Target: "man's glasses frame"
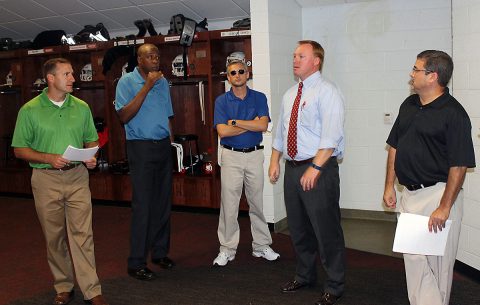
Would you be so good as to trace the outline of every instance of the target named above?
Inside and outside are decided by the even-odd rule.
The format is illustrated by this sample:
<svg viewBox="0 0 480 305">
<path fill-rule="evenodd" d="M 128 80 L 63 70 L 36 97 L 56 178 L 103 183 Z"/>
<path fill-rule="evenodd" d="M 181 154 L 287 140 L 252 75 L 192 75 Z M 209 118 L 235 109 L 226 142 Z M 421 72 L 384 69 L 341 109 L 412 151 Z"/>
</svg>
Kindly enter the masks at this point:
<svg viewBox="0 0 480 305">
<path fill-rule="evenodd" d="M 427 75 L 431 73 L 433 73 L 435 72 L 427 69 L 418 69 L 418 68 L 414 66 L 412 69 L 413 74 L 414 73 L 421 72 L 421 71 L 425 72 L 425 75 Z"/>
<path fill-rule="evenodd" d="M 237 73 L 241 75 L 245 74 L 246 71 L 244 69 L 241 69 L 237 70 L 232 70 L 228 73 L 232 76 L 235 76 Z"/>
</svg>

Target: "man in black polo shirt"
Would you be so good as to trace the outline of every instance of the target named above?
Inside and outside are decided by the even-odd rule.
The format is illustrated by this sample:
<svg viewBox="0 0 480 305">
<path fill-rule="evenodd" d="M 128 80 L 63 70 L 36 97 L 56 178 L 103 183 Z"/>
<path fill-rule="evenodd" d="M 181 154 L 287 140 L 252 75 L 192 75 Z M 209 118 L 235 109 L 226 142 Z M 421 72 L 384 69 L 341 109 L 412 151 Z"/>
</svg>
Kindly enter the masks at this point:
<svg viewBox="0 0 480 305">
<path fill-rule="evenodd" d="M 463 192 L 462 187 L 467 169 L 475 167 L 475 159 L 471 134 L 471 124 L 467 113 L 457 100 L 449 94 L 447 86 L 453 71 L 453 62 L 449 55 L 441 51 L 429 50 L 420 53 L 410 74 L 412 88 L 415 93 L 407 98 L 400 107 L 399 114 L 387 140 L 389 147 L 385 187 L 383 199 L 388 208 L 396 208 L 396 196 L 394 186 L 395 177 L 404 187 L 398 211 L 429 216 L 428 230 L 435 233 L 444 229 L 447 218 L 452 220 L 444 256 L 432 256 L 404 254 L 404 259 L 409 300 L 411 304 L 447 305 L 449 302 L 454 264 L 457 252 L 463 211 Z"/>
</svg>

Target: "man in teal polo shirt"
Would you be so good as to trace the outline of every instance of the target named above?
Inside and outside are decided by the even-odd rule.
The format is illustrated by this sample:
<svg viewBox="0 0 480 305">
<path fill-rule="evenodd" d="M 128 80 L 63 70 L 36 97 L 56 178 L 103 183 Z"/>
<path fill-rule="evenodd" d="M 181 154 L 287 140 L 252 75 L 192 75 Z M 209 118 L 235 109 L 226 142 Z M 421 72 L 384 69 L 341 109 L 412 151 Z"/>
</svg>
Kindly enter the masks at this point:
<svg viewBox="0 0 480 305">
<path fill-rule="evenodd" d="M 81 163 L 73 163 L 61 156 L 69 145 L 79 148 L 96 146 L 98 138 L 89 106 L 83 101 L 71 95 L 74 81 L 72 65 L 67 59 L 55 58 L 45 62 L 43 72 L 48 85 L 41 94 L 25 104 L 19 111 L 12 142 L 16 157 L 28 161 L 33 170 L 31 181 L 37 214 L 46 239 L 48 263 L 54 278 L 54 287 L 57 293 L 52 304 L 57 305 L 67 304 L 73 299 L 74 275 L 73 264 L 75 268 L 76 279 L 87 303 L 98 305 L 108 304 L 102 296 L 101 288 L 96 270 L 92 226 L 92 215 L 91 196 L 89 188 L 89 175 L 86 168 L 93 168 L 97 165 L 95 157 L 84 161 L 85 166 Z"/>
<path fill-rule="evenodd" d="M 118 115 L 125 128 L 126 138 L 126 144 L 132 188 L 132 212 L 130 246 L 127 273 L 135 279 L 150 281 L 156 279 L 156 274 L 147 267 L 147 258 L 150 253 L 152 263 L 166 269 L 172 268 L 175 264 L 168 256 L 170 245 L 170 226 L 172 179 L 172 168 L 171 143 L 173 135 L 170 120 L 173 116 L 173 110 L 168 82 L 159 69 L 159 50 L 154 44 L 144 44 L 139 47 L 137 54 L 138 66 L 133 71 L 122 76 L 117 85 L 115 106 Z"/>
</svg>

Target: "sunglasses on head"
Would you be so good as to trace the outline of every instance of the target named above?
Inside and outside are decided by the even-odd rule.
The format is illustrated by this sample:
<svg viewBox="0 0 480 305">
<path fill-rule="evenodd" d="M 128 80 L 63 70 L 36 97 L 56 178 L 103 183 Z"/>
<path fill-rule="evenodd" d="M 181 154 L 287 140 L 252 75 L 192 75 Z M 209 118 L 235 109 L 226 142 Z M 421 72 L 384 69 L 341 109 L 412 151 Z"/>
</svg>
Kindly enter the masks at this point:
<svg viewBox="0 0 480 305">
<path fill-rule="evenodd" d="M 233 70 L 229 72 L 231 76 L 234 76 L 238 73 L 237 72 L 241 75 L 242 75 L 246 72 L 245 71 L 244 69 L 239 69 L 241 70 L 236 71 L 238 70 Z"/>
</svg>

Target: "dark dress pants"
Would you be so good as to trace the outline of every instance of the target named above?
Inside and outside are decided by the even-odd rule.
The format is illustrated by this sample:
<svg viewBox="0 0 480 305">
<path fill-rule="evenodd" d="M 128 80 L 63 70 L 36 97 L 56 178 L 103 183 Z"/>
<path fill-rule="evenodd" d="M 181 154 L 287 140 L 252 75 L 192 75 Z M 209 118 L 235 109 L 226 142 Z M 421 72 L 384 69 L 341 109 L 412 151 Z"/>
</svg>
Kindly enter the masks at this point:
<svg viewBox="0 0 480 305">
<path fill-rule="evenodd" d="M 314 189 L 307 191 L 303 191 L 299 180 L 310 164 L 296 166 L 291 162 L 287 161 L 285 167 L 284 192 L 288 223 L 290 233 L 297 259 L 296 275 L 295 279 L 302 283 L 314 284 L 317 278 L 316 267 L 316 258 L 318 253 L 327 276 L 324 286 L 324 291 L 338 296 L 343 294 L 345 281 L 345 248 L 343 232 L 340 222 L 341 218 L 339 205 L 340 189 L 339 169 L 336 158 L 331 158 L 326 163 Z"/>
<path fill-rule="evenodd" d="M 151 250 L 151 259 L 161 258 L 168 255 L 170 244 L 170 223 L 172 179 L 172 161 L 170 140 L 168 138 L 161 140 L 127 140 L 127 149 L 132 189 L 132 209 L 130 255 L 128 259 L 128 267 L 132 269 L 145 268 L 147 256 Z"/>
</svg>

